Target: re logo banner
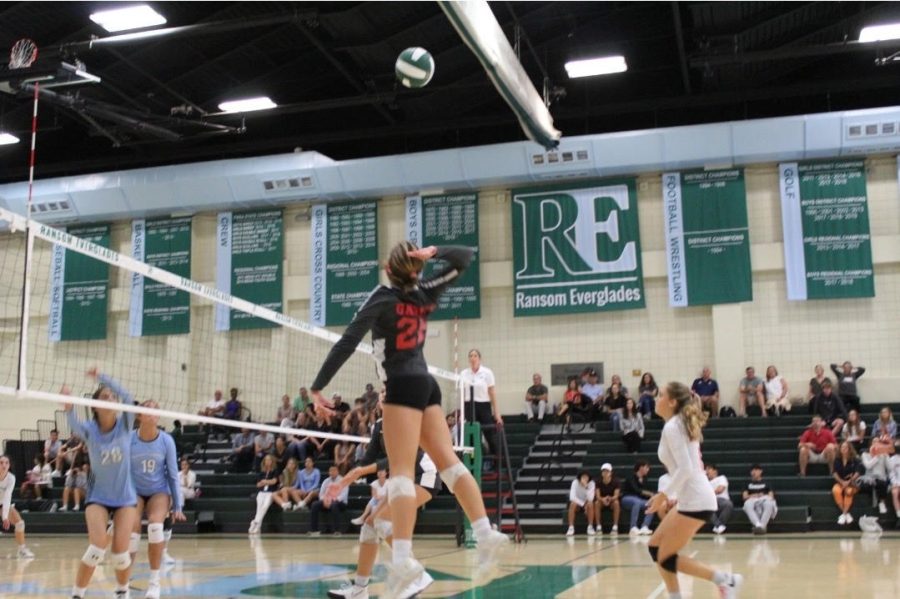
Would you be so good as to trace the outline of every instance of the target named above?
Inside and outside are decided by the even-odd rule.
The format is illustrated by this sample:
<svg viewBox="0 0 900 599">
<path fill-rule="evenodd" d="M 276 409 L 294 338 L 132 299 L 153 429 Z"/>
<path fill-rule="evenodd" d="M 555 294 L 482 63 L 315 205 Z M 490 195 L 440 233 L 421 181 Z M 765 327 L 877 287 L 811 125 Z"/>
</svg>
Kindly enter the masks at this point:
<svg viewBox="0 0 900 599">
<path fill-rule="evenodd" d="M 634 179 L 597 183 L 582 187 L 563 189 L 526 189 L 513 191 L 512 205 L 514 286 L 514 316 L 527 316 L 643 308 L 645 304 L 643 288 L 638 214 Z"/>
</svg>

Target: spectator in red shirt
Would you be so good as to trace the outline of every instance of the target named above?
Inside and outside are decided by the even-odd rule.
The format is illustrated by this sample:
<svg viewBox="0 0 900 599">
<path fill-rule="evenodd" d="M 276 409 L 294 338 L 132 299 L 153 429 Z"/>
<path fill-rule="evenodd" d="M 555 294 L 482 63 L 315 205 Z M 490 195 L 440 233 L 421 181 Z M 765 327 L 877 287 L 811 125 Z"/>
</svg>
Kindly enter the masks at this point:
<svg viewBox="0 0 900 599">
<path fill-rule="evenodd" d="M 811 426 L 806 429 L 800 439 L 798 447 L 799 451 L 799 460 L 800 476 L 805 476 L 808 463 L 818 464 L 825 463 L 829 468 L 829 474 L 833 473 L 834 462 L 836 454 L 837 442 L 831 430 L 824 427 L 824 420 L 817 414 L 813 416 Z"/>
</svg>

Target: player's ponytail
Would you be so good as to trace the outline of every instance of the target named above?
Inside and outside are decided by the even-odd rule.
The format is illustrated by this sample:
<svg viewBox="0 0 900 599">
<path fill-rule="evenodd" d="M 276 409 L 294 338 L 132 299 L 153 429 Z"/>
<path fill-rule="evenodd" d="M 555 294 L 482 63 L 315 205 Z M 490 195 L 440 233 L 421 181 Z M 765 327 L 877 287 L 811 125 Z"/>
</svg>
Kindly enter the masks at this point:
<svg viewBox="0 0 900 599">
<path fill-rule="evenodd" d="M 684 384 L 677 382 L 670 382 L 667 386 L 667 390 L 669 398 L 676 401 L 675 414 L 682 418 L 689 437 L 691 441 L 702 441 L 703 437 L 702 432 L 702 428 L 706 425 L 708 417 L 703 410 L 699 398 L 693 395 L 690 389 Z"/>
<path fill-rule="evenodd" d="M 424 261 L 418 258 L 409 257 L 409 252 L 417 250 L 419 248 L 413 243 L 406 240 L 395 245 L 391 250 L 385 267 L 388 278 L 391 284 L 401 289 L 406 290 L 414 286 L 418 280 L 418 274 L 424 266 Z"/>
</svg>

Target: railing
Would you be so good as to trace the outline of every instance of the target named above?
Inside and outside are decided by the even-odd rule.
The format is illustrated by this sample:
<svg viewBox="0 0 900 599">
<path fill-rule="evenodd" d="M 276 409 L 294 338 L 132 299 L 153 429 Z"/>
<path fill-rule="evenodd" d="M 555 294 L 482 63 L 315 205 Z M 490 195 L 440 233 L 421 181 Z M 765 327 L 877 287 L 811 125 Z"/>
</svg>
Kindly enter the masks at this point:
<svg viewBox="0 0 900 599">
<path fill-rule="evenodd" d="M 514 540 L 521 543 L 524 539 L 524 532 L 521 525 L 513 471 L 504 427 L 493 424 L 483 424 L 480 429 L 488 434 L 495 433 L 495 454 L 492 456 L 494 460 L 494 471 L 496 475 L 496 510 L 495 523 L 498 530 L 502 530 L 502 524 L 504 501 L 503 485 L 505 480 L 508 486 L 512 507 L 512 513 L 514 521 Z"/>
<path fill-rule="evenodd" d="M 569 411 L 569 421 L 563 424 L 552 444 L 550 450 L 550 456 L 541 465 L 535 490 L 533 505 L 536 509 L 540 503 L 540 495 L 545 483 L 559 483 L 567 478 L 564 472 L 558 477 L 553 477 L 552 470 L 555 466 L 562 467 L 562 459 L 573 457 L 577 449 L 577 445 L 573 433 L 580 433 L 590 429 L 591 423 L 588 417 L 576 411 Z"/>
</svg>

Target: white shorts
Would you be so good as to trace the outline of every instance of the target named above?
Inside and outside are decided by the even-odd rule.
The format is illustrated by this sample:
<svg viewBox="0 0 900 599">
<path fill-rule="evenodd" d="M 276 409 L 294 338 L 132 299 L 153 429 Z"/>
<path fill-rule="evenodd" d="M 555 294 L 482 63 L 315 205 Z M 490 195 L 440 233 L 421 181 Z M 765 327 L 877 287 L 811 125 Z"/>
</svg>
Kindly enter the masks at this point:
<svg viewBox="0 0 900 599">
<path fill-rule="evenodd" d="M 815 451 L 809 451 L 809 463 L 814 464 L 826 464 L 827 462 L 826 457 L 825 459 L 824 451 L 820 453 L 816 453 Z"/>
</svg>

